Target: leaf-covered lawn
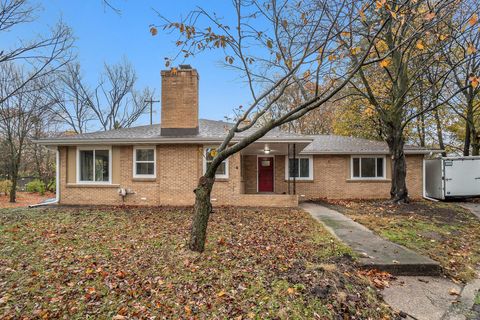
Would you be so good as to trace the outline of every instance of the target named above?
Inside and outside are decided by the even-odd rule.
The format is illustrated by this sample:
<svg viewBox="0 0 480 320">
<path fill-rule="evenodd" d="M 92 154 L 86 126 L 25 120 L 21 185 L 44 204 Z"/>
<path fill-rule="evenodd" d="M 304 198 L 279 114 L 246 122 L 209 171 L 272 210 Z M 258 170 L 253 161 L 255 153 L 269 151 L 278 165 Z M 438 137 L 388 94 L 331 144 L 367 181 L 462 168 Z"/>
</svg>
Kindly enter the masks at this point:
<svg viewBox="0 0 480 320">
<path fill-rule="evenodd" d="M 40 193 L 26 192 L 17 192 L 17 198 L 15 203 L 9 203 L 9 196 L 2 193 L 0 193 L 0 209 L 4 208 L 27 207 L 30 205 L 37 204 L 47 199 L 51 198 L 55 198 L 55 194 L 48 192 L 43 195 L 38 194 Z"/>
<path fill-rule="evenodd" d="M 77 209 L 0 209 L 0 318 L 6 318 L 121 319 L 140 318 L 253 319 L 285 318 L 296 319 L 329 319 L 344 314 L 346 318 L 369 319 L 387 319 L 391 312 L 381 301 L 367 279 L 360 276 L 352 265 L 349 249 L 336 242 L 324 229 L 303 211 L 290 209 L 256 209 L 220 208 L 213 214 L 209 228 L 206 252 L 200 255 L 188 251 L 185 246 L 189 229 L 191 210 L 158 208 L 144 209 L 105 208 L 85 210 Z"/>
<path fill-rule="evenodd" d="M 469 211 L 454 204 L 450 203 L 419 201 L 408 204 L 395 205 L 385 201 L 330 201 L 330 205 L 377 233 L 383 237 L 419 252 L 439 262 L 447 275 L 456 280 L 465 282 L 475 277 L 477 270 L 480 270 L 480 221 Z"/>
</svg>

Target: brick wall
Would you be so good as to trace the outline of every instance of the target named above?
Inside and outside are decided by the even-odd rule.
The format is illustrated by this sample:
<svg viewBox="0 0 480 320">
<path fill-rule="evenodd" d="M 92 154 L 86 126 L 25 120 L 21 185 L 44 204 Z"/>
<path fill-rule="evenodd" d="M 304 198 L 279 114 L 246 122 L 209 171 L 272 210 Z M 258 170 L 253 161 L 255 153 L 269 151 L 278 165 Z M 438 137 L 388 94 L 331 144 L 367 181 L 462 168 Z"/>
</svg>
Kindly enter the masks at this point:
<svg viewBox="0 0 480 320">
<path fill-rule="evenodd" d="M 304 195 L 306 199 L 324 198 L 333 199 L 357 199 L 390 198 L 391 174 L 391 160 L 387 155 L 386 180 L 381 181 L 357 180 L 350 180 L 350 155 L 315 155 L 313 165 L 314 179 L 310 181 L 296 180 L 296 190 L 298 195 Z M 421 198 L 423 193 L 423 188 L 422 184 L 423 178 L 423 155 L 411 155 L 407 157 L 407 185 L 411 198 Z M 285 156 L 275 156 L 275 193 L 288 193 L 288 183 L 285 178 Z M 244 167 L 247 168 L 248 177 L 246 177 L 246 193 L 256 193 L 257 189 L 256 172 L 256 156 L 244 156 Z M 293 182 L 291 182 L 290 187 L 293 193 Z"/>
<path fill-rule="evenodd" d="M 60 203 L 65 204 L 93 204 L 116 205 L 122 204 L 122 199 L 118 194 L 118 188 L 122 187 L 134 192 L 125 198 L 125 205 L 192 205 L 194 201 L 194 190 L 203 170 L 203 146 L 195 145 L 157 145 L 156 175 L 155 179 L 133 179 L 133 146 L 112 146 L 112 185 L 76 185 L 76 147 L 60 147 Z M 242 163 L 238 154 L 229 158 L 229 179 L 217 179 L 212 194 L 212 203 L 217 205 L 266 206 L 294 206 L 297 202 L 296 196 L 281 195 L 287 193 L 288 185 L 285 179 L 285 156 L 275 156 L 275 194 L 251 195 L 257 192 L 257 156 L 242 156 Z M 350 156 L 332 156 L 314 156 L 314 181 L 297 181 L 297 194 L 310 198 L 328 198 L 332 199 L 351 198 L 388 198 L 390 187 L 390 171 L 387 169 L 387 181 L 364 181 L 350 180 Z M 419 199 L 422 195 L 422 164 L 423 156 L 407 156 L 407 184 L 411 197 Z M 387 167 L 391 164 L 388 158 Z"/>
<path fill-rule="evenodd" d="M 198 180 L 203 172 L 203 146 L 193 145 L 159 145 L 155 147 L 157 152 L 156 165 L 156 178 L 150 179 L 139 179 L 133 178 L 133 146 L 112 146 L 113 163 L 112 168 L 113 185 L 82 185 L 76 184 L 76 147 L 60 147 L 60 179 L 61 183 L 60 198 L 60 204 L 79 205 L 122 205 L 122 199 L 118 194 L 118 188 L 122 187 L 134 192 L 125 197 L 125 205 L 170 205 L 175 206 L 194 205 L 194 190 Z M 242 194 L 242 181 L 239 155 L 234 155 L 228 160 L 229 168 L 229 179 L 217 179 L 212 192 L 212 203 L 218 205 L 263 206 L 297 206 L 297 197 L 278 195 L 264 195 L 254 196 Z"/>
</svg>

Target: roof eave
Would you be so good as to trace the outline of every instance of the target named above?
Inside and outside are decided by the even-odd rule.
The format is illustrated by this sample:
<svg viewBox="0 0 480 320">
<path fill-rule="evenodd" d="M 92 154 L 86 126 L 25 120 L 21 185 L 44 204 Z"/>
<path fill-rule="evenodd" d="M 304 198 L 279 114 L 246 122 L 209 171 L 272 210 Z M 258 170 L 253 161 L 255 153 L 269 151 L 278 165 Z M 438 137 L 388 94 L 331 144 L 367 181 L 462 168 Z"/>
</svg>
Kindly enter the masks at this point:
<svg viewBox="0 0 480 320">
<path fill-rule="evenodd" d="M 76 140 L 72 139 L 47 139 L 33 140 L 34 143 L 47 146 L 59 146 L 66 145 L 64 146 L 85 145 L 104 145 L 108 144 L 115 145 L 148 144 L 184 144 L 191 143 L 195 144 L 216 143 L 222 143 L 224 140 L 220 138 L 165 138 L 158 139 L 146 138 L 144 139 L 80 139 Z M 296 138 L 262 138 L 256 141 L 266 143 L 310 143 L 314 140 L 304 138 L 300 139 Z M 232 139 L 232 142 L 238 142 L 242 139 Z"/>
<path fill-rule="evenodd" d="M 310 155 L 388 155 L 391 153 L 388 151 L 369 151 L 367 150 L 361 151 L 316 151 L 314 152 L 306 150 L 304 150 L 299 154 Z M 424 155 L 432 153 L 440 153 L 444 151 L 442 150 L 405 150 L 404 153 L 407 154 L 422 154 Z"/>
</svg>

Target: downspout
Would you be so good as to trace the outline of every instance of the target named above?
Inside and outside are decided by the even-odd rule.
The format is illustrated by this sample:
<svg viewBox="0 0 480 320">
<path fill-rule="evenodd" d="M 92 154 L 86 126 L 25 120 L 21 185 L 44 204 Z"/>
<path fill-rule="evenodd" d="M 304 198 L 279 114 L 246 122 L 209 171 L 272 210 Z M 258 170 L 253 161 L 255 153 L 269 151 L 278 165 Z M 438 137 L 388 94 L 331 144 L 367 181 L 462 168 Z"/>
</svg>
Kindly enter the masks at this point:
<svg viewBox="0 0 480 320">
<path fill-rule="evenodd" d="M 60 152 L 58 146 L 56 148 L 56 198 L 55 203 L 58 203 L 60 200 Z"/>
<path fill-rule="evenodd" d="M 44 202 L 32 205 L 29 205 L 29 208 L 31 208 L 48 205 L 55 204 L 59 202 L 60 198 L 60 154 L 58 146 L 56 148 L 56 196 L 54 200 L 50 201 L 49 202 L 50 199 L 45 200 Z"/>
<path fill-rule="evenodd" d="M 424 155 L 422 162 L 422 175 L 423 173 L 422 189 L 423 195 L 422 195 L 424 199 L 435 202 L 438 202 L 439 200 L 432 198 L 428 197 L 426 194 L 426 172 L 425 157 Z"/>
</svg>

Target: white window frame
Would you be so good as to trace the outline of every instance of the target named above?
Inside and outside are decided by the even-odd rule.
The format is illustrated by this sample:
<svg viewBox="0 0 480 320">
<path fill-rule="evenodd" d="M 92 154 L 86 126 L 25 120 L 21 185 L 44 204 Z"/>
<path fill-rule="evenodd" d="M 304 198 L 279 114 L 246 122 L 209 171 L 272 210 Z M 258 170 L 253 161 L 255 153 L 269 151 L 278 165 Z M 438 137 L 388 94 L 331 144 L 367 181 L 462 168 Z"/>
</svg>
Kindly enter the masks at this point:
<svg viewBox="0 0 480 320">
<path fill-rule="evenodd" d="M 156 152 L 157 154 L 156 146 L 134 146 L 133 151 L 133 178 L 156 178 Z M 154 157 L 153 161 L 154 167 L 154 173 L 152 174 L 137 174 L 136 170 L 137 168 L 136 164 L 139 163 L 152 163 L 152 161 L 137 161 L 136 158 L 136 151 L 138 150 L 153 150 L 154 152 Z"/>
<path fill-rule="evenodd" d="M 222 179 L 228 179 L 229 177 L 229 160 L 228 158 L 224 160 L 226 171 L 225 169 L 225 174 L 217 174 L 216 173 L 215 178 Z M 215 146 L 204 146 L 202 155 L 203 161 L 203 174 L 205 174 L 207 169 L 207 162 L 206 153 L 207 149 L 214 148 L 218 148 Z"/>
<path fill-rule="evenodd" d="M 313 180 L 313 174 L 314 176 L 313 169 L 313 156 L 311 155 L 298 155 L 300 156 L 291 157 L 285 156 L 285 180 L 289 180 L 289 178 L 292 182 L 295 178 L 295 181 L 309 181 Z M 289 159 L 295 159 L 309 159 L 309 176 L 307 177 L 289 177 Z"/>
<path fill-rule="evenodd" d="M 101 185 L 105 185 L 112 184 L 112 161 L 113 163 L 112 154 L 112 146 L 83 146 L 76 148 L 76 180 L 77 184 L 84 184 Z M 109 181 L 84 181 L 80 180 L 80 151 L 86 151 L 84 150 L 90 151 L 94 151 L 94 162 L 93 169 L 95 173 L 95 150 L 109 150 Z"/>
<path fill-rule="evenodd" d="M 386 156 L 378 155 L 353 155 L 351 156 L 350 165 L 350 178 L 353 180 L 386 180 L 386 168 L 387 164 L 386 160 Z M 382 160 L 383 158 L 383 176 L 381 177 L 354 177 L 353 163 L 353 159 L 356 159 L 354 158 L 358 158 L 360 159 L 359 164 L 359 173 L 361 176 L 361 163 L 363 158 L 374 158 L 375 160 L 375 174 L 377 174 L 377 159 L 381 158 Z"/>
</svg>

